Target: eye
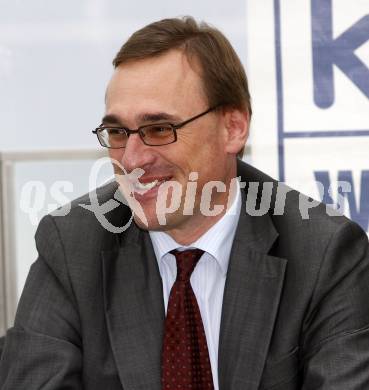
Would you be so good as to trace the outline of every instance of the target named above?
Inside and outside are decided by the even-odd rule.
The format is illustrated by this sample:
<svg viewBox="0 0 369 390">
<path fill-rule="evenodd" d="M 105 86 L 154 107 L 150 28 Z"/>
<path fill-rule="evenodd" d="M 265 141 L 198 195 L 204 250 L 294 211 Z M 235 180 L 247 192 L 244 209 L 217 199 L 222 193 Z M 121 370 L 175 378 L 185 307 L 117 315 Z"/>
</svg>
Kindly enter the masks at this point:
<svg viewBox="0 0 369 390">
<path fill-rule="evenodd" d="M 125 130 L 120 128 L 105 128 L 104 130 L 111 136 L 113 136 L 125 134 Z"/>
<path fill-rule="evenodd" d="M 168 124 L 154 124 L 156 125 L 151 125 L 146 127 L 143 129 L 146 136 L 162 136 L 167 135 L 172 133 L 172 126 Z"/>
<path fill-rule="evenodd" d="M 161 133 L 171 131 L 171 126 L 165 125 L 155 125 L 150 128 L 150 131 L 154 133 Z"/>
</svg>

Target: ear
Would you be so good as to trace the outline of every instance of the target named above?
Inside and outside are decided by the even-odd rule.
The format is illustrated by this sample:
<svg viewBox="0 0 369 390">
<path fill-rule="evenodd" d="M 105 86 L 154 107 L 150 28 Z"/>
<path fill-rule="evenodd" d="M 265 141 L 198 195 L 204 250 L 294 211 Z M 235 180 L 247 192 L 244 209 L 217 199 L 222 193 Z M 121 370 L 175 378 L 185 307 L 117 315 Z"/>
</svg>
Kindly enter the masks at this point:
<svg viewBox="0 0 369 390">
<path fill-rule="evenodd" d="M 244 147 L 246 143 L 248 137 L 249 131 L 249 114 L 246 112 L 238 109 L 232 108 L 225 108 L 224 113 L 224 123 L 226 131 L 226 142 L 225 146 L 226 150 L 229 154 L 237 155 Z"/>
</svg>

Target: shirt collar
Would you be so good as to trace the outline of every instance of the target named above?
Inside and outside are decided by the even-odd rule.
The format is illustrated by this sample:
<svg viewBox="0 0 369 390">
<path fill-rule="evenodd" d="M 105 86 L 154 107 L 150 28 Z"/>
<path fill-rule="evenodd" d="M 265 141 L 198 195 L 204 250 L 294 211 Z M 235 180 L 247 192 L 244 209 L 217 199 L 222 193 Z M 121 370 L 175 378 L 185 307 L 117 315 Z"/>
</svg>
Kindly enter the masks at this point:
<svg viewBox="0 0 369 390">
<path fill-rule="evenodd" d="M 231 206 L 220 220 L 215 224 L 196 241 L 185 247 L 179 244 L 169 235 L 165 232 L 161 231 L 149 231 L 155 254 L 159 264 L 159 268 L 161 271 L 161 262 L 163 261 L 163 257 L 169 252 L 175 249 L 179 249 L 197 248 L 202 250 L 212 256 L 217 262 L 223 274 L 226 275 L 228 267 L 229 259 L 232 246 L 238 222 L 241 209 L 241 196 L 239 183 L 237 179 L 237 188 L 235 198 Z"/>
</svg>

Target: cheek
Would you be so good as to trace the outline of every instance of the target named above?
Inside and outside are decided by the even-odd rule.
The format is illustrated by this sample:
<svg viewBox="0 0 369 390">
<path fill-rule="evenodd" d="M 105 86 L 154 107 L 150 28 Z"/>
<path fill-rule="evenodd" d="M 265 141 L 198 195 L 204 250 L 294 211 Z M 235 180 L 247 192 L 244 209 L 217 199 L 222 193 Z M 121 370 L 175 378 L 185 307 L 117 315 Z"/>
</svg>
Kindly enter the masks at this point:
<svg viewBox="0 0 369 390">
<path fill-rule="evenodd" d="M 224 141 L 216 130 L 212 131 L 205 131 L 200 128 L 197 133 L 193 132 L 191 133 L 184 131 L 180 134 L 178 134 L 178 140 L 170 151 L 170 155 L 169 160 L 185 170 L 194 171 L 201 173 L 202 172 L 208 176 L 210 175 L 209 169 L 211 172 L 216 167 L 224 165 L 226 154 L 224 146 Z"/>
<path fill-rule="evenodd" d="M 108 149 L 109 153 L 109 157 L 112 159 L 121 160 L 122 157 L 124 152 L 124 149 Z"/>
<path fill-rule="evenodd" d="M 108 149 L 109 151 L 109 157 L 113 160 L 121 161 L 123 157 L 124 153 L 124 149 Z"/>
<path fill-rule="evenodd" d="M 109 156 L 113 165 L 114 171 L 115 172 L 121 172 L 121 162 L 123 157 L 124 151 L 123 149 L 109 149 Z"/>
</svg>

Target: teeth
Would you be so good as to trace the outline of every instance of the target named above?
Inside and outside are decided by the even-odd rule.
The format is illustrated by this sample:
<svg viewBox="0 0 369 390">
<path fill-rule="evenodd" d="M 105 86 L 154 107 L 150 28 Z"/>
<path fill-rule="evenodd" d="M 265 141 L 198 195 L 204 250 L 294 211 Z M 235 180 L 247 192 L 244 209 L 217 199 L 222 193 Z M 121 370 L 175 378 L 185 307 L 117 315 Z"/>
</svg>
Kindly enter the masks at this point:
<svg viewBox="0 0 369 390">
<path fill-rule="evenodd" d="M 138 181 L 135 184 L 135 188 L 140 191 L 147 191 L 153 188 L 157 185 L 158 181 L 159 180 L 154 180 L 156 181 L 146 183 L 142 183 Z"/>
</svg>

